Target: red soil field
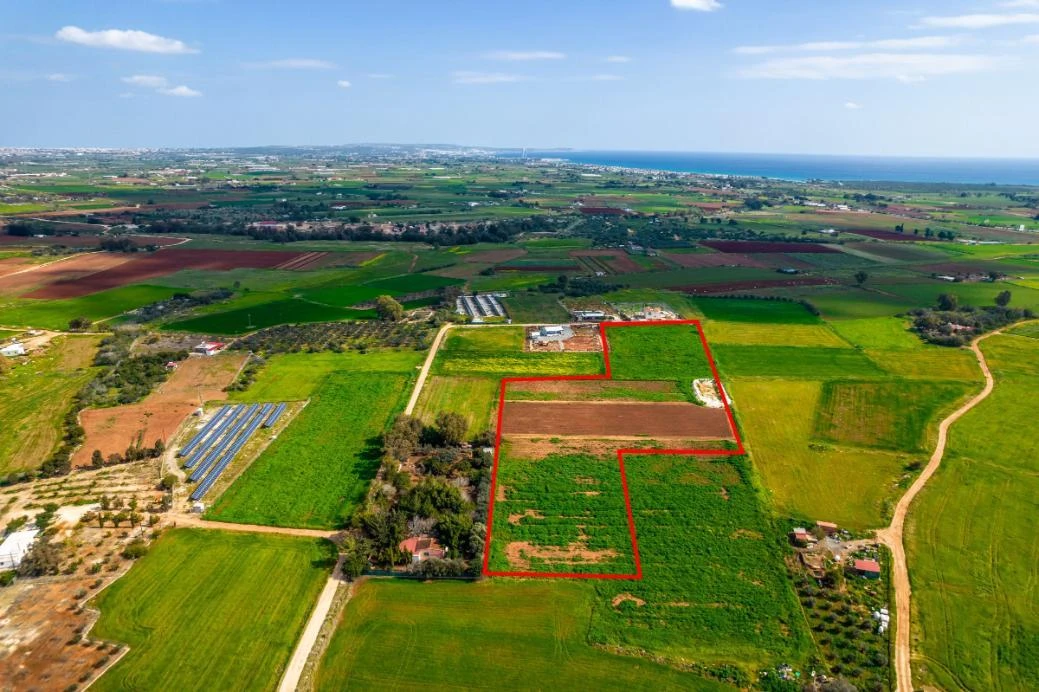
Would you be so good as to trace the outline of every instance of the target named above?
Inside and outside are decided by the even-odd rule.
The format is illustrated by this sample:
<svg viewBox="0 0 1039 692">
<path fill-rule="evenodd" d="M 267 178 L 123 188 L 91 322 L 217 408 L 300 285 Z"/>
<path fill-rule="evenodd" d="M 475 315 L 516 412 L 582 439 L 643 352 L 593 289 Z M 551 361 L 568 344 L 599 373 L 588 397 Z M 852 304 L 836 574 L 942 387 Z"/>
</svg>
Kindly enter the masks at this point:
<svg viewBox="0 0 1039 692">
<path fill-rule="evenodd" d="M 549 265 L 544 265 L 500 266 L 494 268 L 498 271 L 538 272 L 561 272 L 574 271 L 577 267 L 570 265 Z"/>
<path fill-rule="evenodd" d="M 927 238 L 922 235 L 916 235 L 911 232 L 905 233 L 900 233 L 893 231 L 888 231 L 873 229 L 840 229 L 844 233 L 852 233 L 882 240 L 908 242 L 933 242 L 939 240 L 936 238 Z"/>
<path fill-rule="evenodd" d="M 14 294 L 31 290 L 37 287 L 49 285 L 61 281 L 74 281 L 100 272 L 118 267 L 130 261 L 133 255 L 96 252 L 98 253 L 81 254 L 40 265 L 27 271 L 16 269 L 9 270 L 21 272 L 0 276 L 0 292 Z"/>
<path fill-rule="evenodd" d="M 299 271 L 317 268 L 325 265 L 329 253 L 325 252 L 308 252 L 300 255 L 275 267 L 277 269 Z"/>
<path fill-rule="evenodd" d="M 577 436 L 669 438 L 681 437 L 691 439 L 732 439 L 732 433 L 726 413 L 723 409 L 706 408 L 685 402 L 643 403 L 624 402 L 522 401 L 506 401 L 502 434 Z"/>
<path fill-rule="evenodd" d="M 685 268 L 701 268 L 731 266 L 737 266 L 755 268 L 765 268 L 765 264 L 758 260 L 747 255 L 732 253 L 664 253 L 668 259 Z"/>
<path fill-rule="evenodd" d="M 801 253 L 830 254 L 839 253 L 840 250 L 825 245 L 813 243 L 779 242 L 751 241 L 700 241 L 701 245 L 726 253 Z"/>
<path fill-rule="evenodd" d="M 581 250 L 573 251 L 569 253 L 571 257 L 595 257 L 599 258 L 617 273 L 631 273 L 640 272 L 645 270 L 637 263 L 625 252 L 621 250 L 612 250 L 604 249 L 602 250 Z"/>
<path fill-rule="evenodd" d="M 0 245 L 33 246 L 43 246 L 60 245 L 79 248 L 92 247 L 98 247 L 102 236 L 92 234 L 34 237 L 25 237 L 0 234 Z M 181 243 L 184 238 L 174 236 L 142 235 L 129 236 L 139 248 L 148 245 L 156 245 L 162 247 Z M 68 228 L 69 224 L 62 224 Z"/>
<path fill-rule="evenodd" d="M 745 281 L 733 282 L 695 286 L 676 287 L 674 290 L 692 294 L 705 294 L 732 293 L 741 291 L 803 286 L 834 285 L 840 284 L 837 280 L 827 278 L 811 277 L 796 278 L 775 280 Z"/>
<path fill-rule="evenodd" d="M 187 250 L 170 249 L 143 255 L 130 255 L 131 260 L 117 267 L 76 280 L 58 282 L 30 293 L 25 297 L 53 299 L 80 297 L 100 291 L 140 282 L 186 269 L 194 269 L 214 271 L 225 271 L 238 268 L 272 268 L 294 259 L 303 253 L 293 252 L 270 251 Z"/>
</svg>

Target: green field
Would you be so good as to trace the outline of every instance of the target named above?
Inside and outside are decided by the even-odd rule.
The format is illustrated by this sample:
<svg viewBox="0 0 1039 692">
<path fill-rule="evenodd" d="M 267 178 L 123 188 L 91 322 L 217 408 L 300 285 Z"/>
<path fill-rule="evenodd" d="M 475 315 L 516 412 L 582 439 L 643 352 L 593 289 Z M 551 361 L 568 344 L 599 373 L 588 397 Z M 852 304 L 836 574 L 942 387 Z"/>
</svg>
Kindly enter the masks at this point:
<svg viewBox="0 0 1039 692">
<path fill-rule="evenodd" d="M 381 462 L 379 437 L 393 415 L 401 409 L 412 377 L 402 374 L 363 372 L 332 373 L 315 391 L 309 404 L 272 444 L 214 504 L 206 516 L 215 520 L 266 525 L 330 529 L 340 527 L 363 498 Z"/>
<path fill-rule="evenodd" d="M 499 354 L 492 351 L 445 351 L 439 354 L 432 368 L 432 374 L 451 376 L 471 376 L 492 377 L 599 374 L 603 371 L 603 362 L 601 353 L 564 352 L 560 353 L 524 352 Z"/>
<path fill-rule="evenodd" d="M 129 653 L 91 687 L 101 690 L 158 689 L 180 690 L 197 689 L 244 690 L 275 689 L 335 558 L 331 544 L 310 539 L 183 529 L 168 531 L 128 573 L 103 592 L 94 602 L 102 615 L 90 633 L 92 638 L 129 644 Z"/>
<path fill-rule="evenodd" d="M 609 343 L 613 379 L 622 380 L 690 380 L 703 377 L 710 377 L 711 373 L 699 333 L 694 325 L 648 326 L 610 328 L 606 332 Z"/>
<path fill-rule="evenodd" d="M 495 327 L 454 328 L 447 334 L 441 348 L 444 352 L 467 351 L 498 352 L 519 352 L 523 350 L 525 336 L 523 327 Z"/>
<path fill-rule="evenodd" d="M 932 682 L 948 690 L 1033 690 L 1039 688 L 1039 582 L 1036 578 L 1039 550 L 1032 520 L 1036 512 L 1035 479 L 1039 469 L 1039 441 L 1029 432 L 1035 421 L 1035 393 L 1039 388 L 1039 340 L 1005 335 L 989 338 L 981 345 L 996 378 L 995 390 L 989 398 L 951 427 L 947 458 L 911 508 L 907 523 L 906 543 L 913 589 L 915 655 L 921 657 L 914 683 Z"/>
<path fill-rule="evenodd" d="M 32 299 L 18 299 L 5 302 L 0 297 L 0 323 L 56 330 L 65 330 L 70 320 L 81 316 L 95 322 L 105 320 L 151 303 L 170 298 L 177 291 L 171 288 L 147 285 L 130 285 L 75 298 L 56 300 Z"/>
<path fill-rule="evenodd" d="M 569 314 L 560 302 L 558 294 L 534 292 L 523 292 L 515 291 L 507 298 L 501 299 L 502 304 L 511 319 L 520 323 L 540 324 L 564 322 L 569 320 Z"/>
<path fill-rule="evenodd" d="M 497 406 L 500 380 L 490 377 L 451 377 L 431 376 L 425 383 L 415 410 L 415 415 L 428 425 L 432 425 L 440 413 L 460 413 L 468 423 L 470 432 L 477 433 L 494 427 L 493 414 Z"/>
<path fill-rule="evenodd" d="M 847 348 L 848 344 L 827 324 L 773 324 L 742 322 L 707 321 L 703 325 L 709 344 L 727 344 L 828 347 L 833 348 Z"/>
<path fill-rule="evenodd" d="M 619 467 L 615 456 L 600 458 L 584 455 L 552 455 L 535 461 L 519 458 L 505 451 L 500 462 L 497 481 L 500 494 L 495 505 L 490 556 L 490 570 L 500 572 L 631 574 L 636 572 Z"/>
<path fill-rule="evenodd" d="M 317 691 L 345 690 L 456 689 L 523 690 L 541 686 L 562 689 L 630 690 L 634 689 L 689 690 L 729 690 L 733 688 L 645 660 L 618 656 L 588 645 L 585 641 L 594 592 L 587 584 L 562 581 L 485 581 L 477 583 L 445 582 L 421 583 L 402 580 L 373 580 L 359 584 L 345 610 L 316 676 Z"/>
<path fill-rule="evenodd" d="M 402 296 L 410 294 L 421 293 L 464 283 L 463 281 L 426 274 L 410 274 L 359 284 L 343 284 L 341 279 L 326 285 L 313 288 L 302 292 L 302 297 L 309 301 L 337 307 L 348 307 L 372 301 L 380 295 Z"/>
<path fill-rule="evenodd" d="M 96 336 L 64 336 L 53 339 L 46 351 L 33 353 L 26 364 L 12 360 L 11 370 L 0 379 L 0 477 L 12 472 L 37 468 L 58 444 L 62 434 L 62 420 L 78 391 L 94 376 L 96 369 L 90 367 L 100 338 Z"/>
<path fill-rule="evenodd" d="M 802 324 L 807 325 L 820 323 L 820 319 L 813 315 L 800 304 L 782 301 L 715 298 L 702 298 L 695 302 L 708 320 L 720 320 L 736 322 L 789 324 Z"/>
<path fill-rule="evenodd" d="M 329 306 L 298 299 L 284 299 L 236 309 L 213 313 L 165 324 L 164 329 L 209 334 L 235 335 L 282 324 L 335 321 L 351 319 L 368 319 L 374 316 L 374 311 L 356 310 Z"/>
<path fill-rule="evenodd" d="M 782 346 L 763 346 L 724 344 L 712 345 L 712 350 L 722 377 L 767 377 L 805 379 L 824 379 L 846 377 L 878 377 L 883 375 L 882 371 L 864 355 L 856 350 L 831 348 Z"/>
<path fill-rule="evenodd" d="M 877 317 L 835 321 L 832 325 L 834 330 L 853 346 L 869 349 L 890 351 L 915 350 L 927 348 L 921 338 L 909 330 L 909 324 L 906 320 L 895 317 Z"/>
</svg>

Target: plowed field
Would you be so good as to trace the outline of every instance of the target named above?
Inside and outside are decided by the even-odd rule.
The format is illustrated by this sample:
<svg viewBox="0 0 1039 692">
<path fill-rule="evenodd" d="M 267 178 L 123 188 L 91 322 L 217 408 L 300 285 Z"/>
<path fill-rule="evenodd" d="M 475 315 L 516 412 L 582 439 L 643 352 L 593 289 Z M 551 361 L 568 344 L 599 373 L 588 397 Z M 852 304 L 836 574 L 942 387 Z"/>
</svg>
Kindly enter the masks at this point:
<svg viewBox="0 0 1039 692">
<path fill-rule="evenodd" d="M 634 403 L 630 402 L 507 401 L 501 430 L 504 435 L 525 434 L 645 437 L 650 438 L 731 439 L 733 434 L 724 410 L 706 408 L 683 402 Z"/>
<path fill-rule="evenodd" d="M 7 275 L 0 276 L 0 292 L 12 294 L 16 294 L 63 281 L 70 282 L 80 280 L 88 276 L 117 267 L 130 261 L 132 255 L 108 253 L 91 253 L 77 255 L 23 271 L 28 267 L 13 268 L 9 274 L 6 270 L 0 272 Z"/>
</svg>

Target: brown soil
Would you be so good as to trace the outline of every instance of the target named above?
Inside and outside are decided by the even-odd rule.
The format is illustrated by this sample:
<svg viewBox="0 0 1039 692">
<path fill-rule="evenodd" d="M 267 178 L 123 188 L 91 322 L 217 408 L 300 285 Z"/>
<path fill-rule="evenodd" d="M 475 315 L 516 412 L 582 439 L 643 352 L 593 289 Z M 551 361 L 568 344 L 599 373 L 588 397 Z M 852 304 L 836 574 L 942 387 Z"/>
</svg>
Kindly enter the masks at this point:
<svg viewBox="0 0 1039 692">
<path fill-rule="evenodd" d="M 9 257 L 0 259 L 0 278 L 16 272 L 19 272 L 38 264 L 33 258 L 27 257 Z"/>
<path fill-rule="evenodd" d="M 627 593 L 622 593 L 614 597 L 611 602 L 612 606 L 616 608 L 623 603 L 628 602 L 633 602 L 636 606 L 641 607 L 646 605 L 646 601 L 631 594 Z"/>
<path fill-rule="evenodd" d="M 96 619 L 90 611 L 81 610 L 74 594 L 88 591 L 96 576 L 47 580 L 26 580 L 4 590 L 0 595 L 0 681 L 3 690 L 60 690 L 77 686 L 85 675 L 88 680 L 96 671 L 95 664 L 113 654 L 94 643 L 73 640 Z"/>
<path fill-rule="evenodd" d="M 499 483 L 496 486 L 496 490 L 495 497 L 496 501 L 506 501 L 506 485 Z"/>
<path fill-rule="evenodd" d="M 706 268 L 711 267 L 734 266 L 757 268 L 764 268 L 764 264 L 760 261 L 743 254 L 705 253 L 667 253 L 666 257 L 680 266 L 688 268 Z"/>
<path fill-rule="evenodd" d="M 604 393 L 618 390 L 641 391 L 659 393 L 674 393 L 676 398 L 681 396 L 675 383 L 666 381 L 618 381 L 612 380 L 594 381 L 575 381 L 556 380 L 552 381 L 520 382 L 510 382 L 506 394 L 507 399 L 510 392 L 524 392 L 549 395 L 560 395 L 572 397 L 578 400 L 589 398 L 600 398 Z M 609 399 L 613 401 L 618 401 L 623 399 Z"/>
<path fill-rule="evenodd" d="M 117 267 L 130 261 L 132 255 L 107 253 L 82 254 L 40 265 L 27 271 L 15 269 L 18 273 L 5 272 L 5 276 L 0 277 L 0 292 L 16 294 L 61 281 L 76 281 L 97 273 Z"/>
<path fill-rule="evenodd" d="M 528 518 L 539 519 L 543 519 L 544 515 L 537 510 L 529 509 L 520 514 L 511 514 L 508 518 L 508 522 L 513 525 L 519 525 L 523 519 Z"/>
<path fill-rule="evenodd" d="M 581 542 L 570 543 L 566 547 L 550 546 L 539 546 L 526 542 L 510 542 L 506 548 L 506 555 L 511 566 L 521 570 L 531 570 L 530 558 L 534 558 L 551 563 L 560 563 L 569 565 L 582 564 L 597 564 L 609 559 L 617 557 L 618 553 L 613 549 L 599 550 L 590 550 L 585 547 L 585 543 Z"/>
<path fill-rule="evenodd" d="M 231 383 L 246 357 L 244 354 L 222 354 L 214 357 L 191 357 L 181 363 L 169 379 L 139 403 L 102 409 L 86 409 L 79 418 L 86 434 L 84 443 L 73 457 L 73 465 L 79 467 L 90 466 L 92 451 L 99 448 L 105 457 L 116 452 L 121 454 L 139 439 L 148 447 L 158 439 L 169 440 L 181 424 L 198 406 L 200 394 L 203 401 L 224 400 L 227 396 L 222 389 Z"/>
<path fill-rule="evenodd" d="M 594 257 L 601 258 L 604 263 L 616 273 L 635 273 L 644 271 L 644 268 L 633 260 L 627 253 L 621 250 L 612 250 L 604 249 L 602 250 L 577 250 L 570 253 L 570 257 Z"/>
<path fill-rule="evenodd" d="M 275 267 L 275 269 L 300 271 L 314 268 L 323 265 L 326 257 L 329 253 L 325 252 L 309 252 L 300 255 L 281 264 Z"/>
<path fill-rule="evenodd" d="M 665 438 L 659 437 L 649 440 L 643 437 L 586 437 L 570 436 L 555 438 L 556 442 L 543 436 L 509 435 L 510 453 L 525 459 L 538 460 L 554 454 L 584 454 L 600 457 L 613 455 L 619 449 L 647 448 L 647 453 L 651 452 L 651 444 L 657 448 L 674 449 L 708 448 L 712 445 L 701 440 L 693 440 L 682 438 Z"/>
<path fill-rule="evenodd" d="M 570 325 L 575 335 L 566 341 L 558 342 L 549 342 L 542 344 L 535 343 L 529 339 L 524 339 L 524 350 L 538 352 L 603 352 L 601 335 L 597 326 L 589 324 L 579 325 Z"/>
<path fill-rule="evenodd" d="M 631 402 L 514 401 L 506 403 L 502 434 L 631 436 L 655 439 L 663 437 L 681 437 L 695 439 L 732 439 L 732 430 L 724 410 L 706 408 L 683 402 L 637 403 Z"/>
<path fill-rule="evenodd" d="M 268 251 L 188 250 L 175 248 L 142 255 L 130 255 L 131 260 L 116 266 L 77 280 L 62 280 L 30 293 L 26 297 L 52 299 L 78 297 L 104 290 L 144 281 L 187 269 L 222 271 L 239 268 L 272 268 L 292 260 L 302 254 L 294 252 Z"/>
<path fill-rule="evenodd" d="M 739 292 L 758 289 L 783 288 L 803 286 L 834 285 L 840 284 L 836 279 L 817 277 L 802 277 L 798 278 L 773 280 L 743 281 L 692 286 L 675 287 L 675 290 L 693 294 L 713 294 Z"/>
</svg>

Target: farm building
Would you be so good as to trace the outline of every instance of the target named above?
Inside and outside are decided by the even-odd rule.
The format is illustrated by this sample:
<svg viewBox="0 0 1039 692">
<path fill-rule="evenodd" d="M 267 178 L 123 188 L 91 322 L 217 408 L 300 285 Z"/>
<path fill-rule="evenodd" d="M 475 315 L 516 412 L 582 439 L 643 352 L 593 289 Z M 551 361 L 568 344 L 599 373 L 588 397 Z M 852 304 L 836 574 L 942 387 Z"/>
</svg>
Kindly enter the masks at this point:
<svg viewBox="0 0 1039 692">
<path fill-rule="evenodd" d="M 193 349 L 194 353 L 207 356 L 213 356 L 220 352 L 225 348 L 226 344 L 219 342 L 202 342 Z"/>
<path fill-rule="evenodd" d="M 529 333 L 529 340 L 539 344 L 563 342 L 573 337 L 574 333 L 570 327 L 565 325 L 550 325 L 548 326 L 543 326 Z"/>
<path fill-rule="evenodd" d="M 881 569 L 879 563 L 875 560 L 867 559 L 856 559 L 853 564 L 854 571 L 861 576 L 870 579 L 880 579 Z"/>
<path fill-rule="evenodd" d="M 600 310 L 575 310 L 570 313 L 574 319 L 578 321 L 593 322 L 597 322 L 606 320 L 607 316 L 605 312 Z"/>
<path fill-rule="evenodd" d="M 36 528 L 10 533 L 0 545 L 0 570 L 8 570 L 17 568 L 30 549 L 38 533 Z"/>
<path fill-rule="evenodd" d="M 0 355 L 8 357 L 22 356 L 26 354 L 26 350 L 23 344 L 17 341 L 15 341 L 10 344 L 0 349 Z"/>
<path fill-rule="evenodd" d="M 493 317 L 506 317 L 506 312 L 498 299 L 508 295 L 500 292 L 499 294 L 485 294 L 470 296 L 462 296 L 457 299 L 456 304 L 458 314 L 466 315 L 470 317 L 474 323 L 483 322 L 484 318 Z"/>
<path fill-rule="evenodd" d="M 816 526 L 820 529 L 827 535 L 831 535 L 835 534 L 838 530 L 838 525 L 834 523 L 830 522 L 821 521 L 817 521 Z"/>
<path fill-rule="evenodd" d="M 446 551 L 443 547 L 439 545 L 435 538 L 427 536 L 410 537 L 400 544 L 400 549 L 405 552 L 411 554 L 413 564 L 420 563 L 430 559 L 444 559 L 446 556 Z"/>
<path fill-rule="evenodd" d="M 815 540 L 808 530 L 802 527 L 797 527 L 792 530 L 790 535 L 793 542 L 797 545 L 804 546 L 815 541 Z"/>
</svg>

